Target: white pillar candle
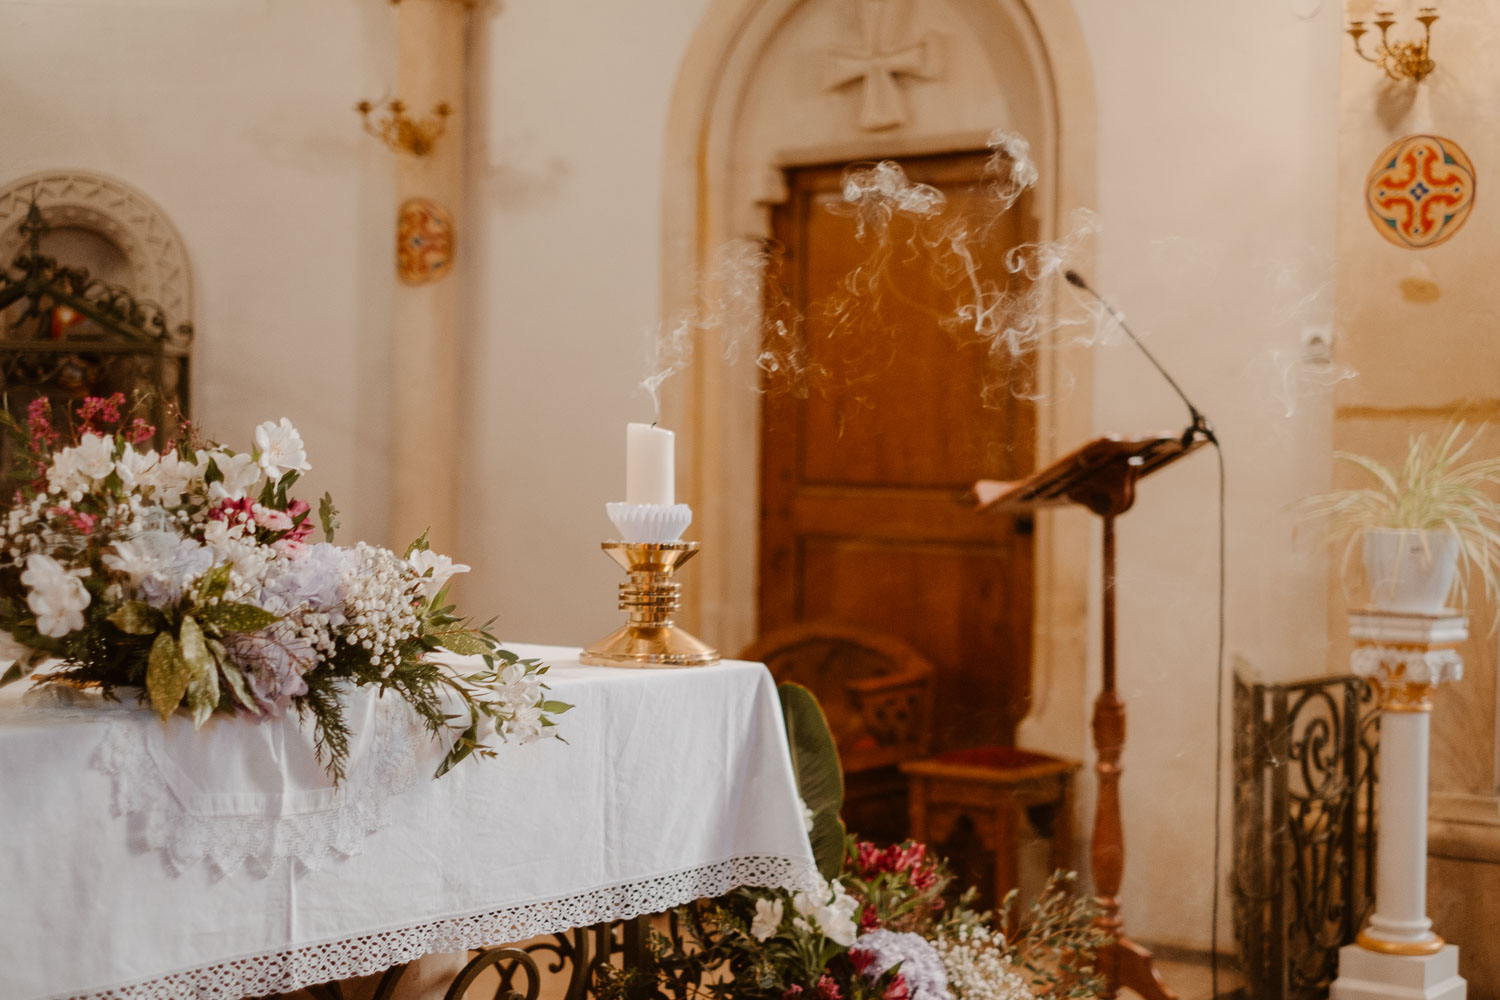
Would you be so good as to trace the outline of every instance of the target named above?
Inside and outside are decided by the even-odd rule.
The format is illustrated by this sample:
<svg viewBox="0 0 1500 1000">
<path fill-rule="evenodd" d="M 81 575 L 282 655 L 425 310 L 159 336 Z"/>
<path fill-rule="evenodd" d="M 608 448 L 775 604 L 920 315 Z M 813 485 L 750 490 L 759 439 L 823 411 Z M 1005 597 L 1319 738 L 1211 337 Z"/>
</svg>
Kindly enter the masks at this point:
<svg viewBox="0 0 1500 1000">
<path fill-rule="evenodd" d="M 626 470 L 626 489 L 625 502 L 631 504 L 671 505 L 675 502 L 674 481 L 674 433 L 645 423 L 629 423 L 627 427 Z"/>
</svg>

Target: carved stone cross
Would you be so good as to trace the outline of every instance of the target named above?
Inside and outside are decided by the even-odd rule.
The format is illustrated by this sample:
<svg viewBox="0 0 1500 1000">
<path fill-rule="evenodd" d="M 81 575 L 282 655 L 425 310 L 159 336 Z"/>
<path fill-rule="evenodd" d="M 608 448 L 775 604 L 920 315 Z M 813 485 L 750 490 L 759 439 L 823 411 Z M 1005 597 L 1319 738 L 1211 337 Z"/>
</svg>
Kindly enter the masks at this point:
<svg viewBox="0 0 1500 1000">
<path fill-rule="evenodd" d="M 944 53 L 942 36 L 932 32 L 915 41 L 896 41 L 893 37 L 898 26 L 896 15 L 897 0 L 856 0 L 862 43 L 859 50 L 836 48 L 827 50 L 823 89 L 834 90 L 862 81 L 860 112 L 857 121 L 860 128 L 872 131 L 900 126 L 907 121 L 907 113 L 900 89 L 900 76 L 933 79 L 941 73 Z"/>
</svg>

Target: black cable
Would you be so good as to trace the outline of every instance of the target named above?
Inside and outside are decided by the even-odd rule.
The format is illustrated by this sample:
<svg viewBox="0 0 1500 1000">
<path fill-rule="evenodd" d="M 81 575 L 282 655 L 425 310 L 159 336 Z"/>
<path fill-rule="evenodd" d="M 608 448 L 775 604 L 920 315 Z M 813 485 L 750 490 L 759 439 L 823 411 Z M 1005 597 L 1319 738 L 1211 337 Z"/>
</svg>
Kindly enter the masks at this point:
<svg viewBox="0 0 1500 1000">
<path fill-rule="evenodd" d="M 1218 478 L 1218 616 L 1216 683 L 1213 845 L 1213 871 L 1211 917 L 1211 995 L 1214 1000 L 1219 998 L 1219 948 L 1220 878 L 1219 873 L 1222 839 L 1224 700 L 1226 629 L 1226 477 L 1223 449 L 1216 437 L 1210 437 L 1217 458 Z"/>
</svg>

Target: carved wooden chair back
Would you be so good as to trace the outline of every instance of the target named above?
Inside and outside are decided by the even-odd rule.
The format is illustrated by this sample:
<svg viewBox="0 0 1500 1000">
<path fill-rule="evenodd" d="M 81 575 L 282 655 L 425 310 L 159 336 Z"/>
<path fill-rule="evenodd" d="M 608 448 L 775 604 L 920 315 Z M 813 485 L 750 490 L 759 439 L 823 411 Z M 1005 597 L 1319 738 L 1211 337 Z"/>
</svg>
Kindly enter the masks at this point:
<svg viewBox="0 0 1500 1000">
<path fill-rule="evenodd" d="M 931 749 L 931 713 L 934 664 L 908 644 L 896 637 L 836 623 L 803 622 L 765 634 L 743 652 L 742 658 L 766 663 L 778 682 L 794 682 L 809 688 L 821 703 L 838 746 L 845 772 L 850 774 L 890 766 L 901 761 L 927 756 Z"/>
</svg>

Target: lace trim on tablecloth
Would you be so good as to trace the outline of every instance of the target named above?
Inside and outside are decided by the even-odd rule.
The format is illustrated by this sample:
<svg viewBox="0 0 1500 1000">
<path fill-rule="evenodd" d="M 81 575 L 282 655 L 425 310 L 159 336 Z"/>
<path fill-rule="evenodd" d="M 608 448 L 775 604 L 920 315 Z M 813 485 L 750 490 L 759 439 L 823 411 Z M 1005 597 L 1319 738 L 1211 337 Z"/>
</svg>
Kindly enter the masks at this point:
<svg viewBox="0 0 1500 1000">
<path fill-rule="evenodd" d="M 369 752 L 349 773 L 328 808 L 275 817 L 256 812 L 238 815 L 204 815 L 185 807 L 147 747 L 147 728 L 136 724 L 111 724 L 91 762 L 112 779 L 112 814 L 127 817 L 131 834 L 144 850 L 160 850 L 174 875 L 204 860 L 225 876 L 244 869 L 261 878 L 294 861 L 308 871 L 319 871 L 335 858 L 346 858 L 362 852 L 364 839 L 389 823 L 392 800 L 415 784 L 422 728 L 415 715 L 400 705 L 383 705 Z"/>
<path fill-rule="evenodd" d="M 247 956 L 94 993 L 58 995 L 50 1000 L 232 1000 L 293 991 L 311 985 L 375 973 L 429 954 L 457 952 L 522 941 L 540 935 L 668 910 L 700 898 L 717 896 L 741 886 L 803 890 L 822 884 L 814 864 L 806 859 L 761 856 L 738 858 L 555 900 L 524 904 L 466 916 L 445 918 L 398 929 L 369 933 L 269 954 Z"/>
</svg>

